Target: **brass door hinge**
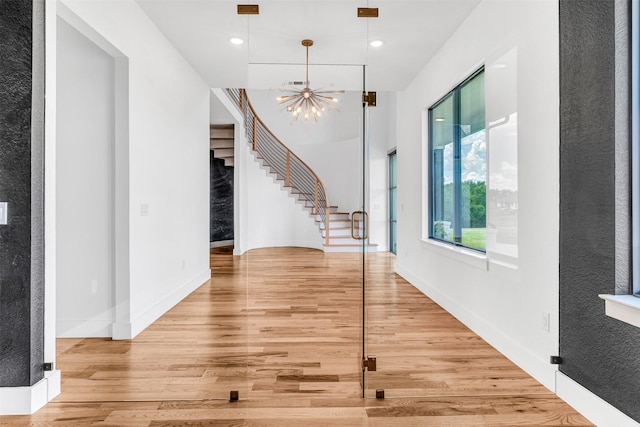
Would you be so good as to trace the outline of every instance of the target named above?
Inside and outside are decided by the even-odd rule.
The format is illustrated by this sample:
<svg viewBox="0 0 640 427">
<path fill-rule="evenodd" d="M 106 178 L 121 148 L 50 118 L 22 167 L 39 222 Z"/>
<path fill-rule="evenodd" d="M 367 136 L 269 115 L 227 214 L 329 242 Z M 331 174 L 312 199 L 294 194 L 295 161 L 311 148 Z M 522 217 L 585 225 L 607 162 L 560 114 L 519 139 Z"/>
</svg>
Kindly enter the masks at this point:
<svg viewBox="0 0 640 427">
<path fill-rule="evenodd" d="M 377 367 L 376 356 L 367 356 L 367 358 L 362 360 L 362 368 L 363 370 L 372 371 L 376 371 Z"/>
<path fill-rule="evenodd" d="M 237 7 L 237 14 L 241 15 L 250 14 L 259 14 L 259 5 L 255 4 L 238 4 Z"/>
<path fill-rule="evenodd" d="M 377 98 L 377 92 L 364 92 L 363 95 L 363 99 L 362 97 L 363 104 L 366 104 L 371 107 L 375 107 L 376 106 Z"/>
<path fill-rule="evenodd" d="M 357 12 L 357 16 L 359 17 L 368 18 L 377 18 L 378 16 L 378 8 L 372 8 L 360 7 Z"/>
</svg>

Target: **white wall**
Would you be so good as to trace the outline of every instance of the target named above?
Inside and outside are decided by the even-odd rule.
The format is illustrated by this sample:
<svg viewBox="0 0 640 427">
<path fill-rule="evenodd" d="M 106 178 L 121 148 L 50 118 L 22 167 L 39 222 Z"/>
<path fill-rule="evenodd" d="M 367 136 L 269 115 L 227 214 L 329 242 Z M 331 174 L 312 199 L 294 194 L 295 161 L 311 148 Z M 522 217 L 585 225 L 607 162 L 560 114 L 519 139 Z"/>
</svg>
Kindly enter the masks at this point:
<svg viewBox="0 0 640 427">
<path fill-rule="evenodd" d="M 296 203 L 295 198 L 274 181 L 273 175 L 267 174 L 267 170 L 255 161 L 248 144 L 242 144 L 241 151 L 247 160 L 244 175 L 241 181 L 245 183 L 242 193 L 246 196 L 247 240 L 246 249 L 282 246 L 295 246 L 322 249 L 323 241 L 314 217 L 306 212 L 300 203 Z"/>
<path fill-rule="evenodd" d="M 101 49 L 64 21 L 58 18 L 57 99 L 57 209 L 57 332 L 60 337 L 79 336 L 103 337 L 111 335 L 111 326 L 114 320 L 115 282 L 114 238 L 115 232 L 114 204 L 115 84 L 115 59 Z"/>
<path fill-rule="evenodd" d="M 399 94 L 397 104 L 398 194 L 398 272 L 552 390 L 556 368 L 549 364 L 549 356 L 558 353 L 558 211 L 559 197 L 558 166 L 559 162 L 558 111 L 558 1 L 502 1 L 484 0 L 468 17 L 461 26 L 407 88 Z M 496 185 L 509 170 L 508 180 L 518 190 L 517 247 L 508 257 L 495 246 L 489 246 L 486 258 L 423 241 L 428 206 L 422 202 L 426 200 L 426 124 L 424 117 L 425 110 L 482 64 L 486 65 L 486 90 L 487 122 L 491 123 L 508 114 L 517 113 L 517 125 L 504 132 L 488 132 L 488 186 Z M 506 58 L 516 58 L 507 79 L 499 75 L 510 66 L 502 61 Z M 500 162 L 492 162 L 501 156 L 517 165 L 501 169 Z M 502 220 L 490 210 L 486 223 Z M 550 316 L 550 327 L 547 331 L 542 324 L 547 312 Z M 502 223 L 497 232 L 506 232 Z"/>
<path fill-rule="evenodd" d="M 379 92 L 377 96 L 377 106 L 368 108 L 369 116 L 369 125 L 368 176 L 367 209 L 369 213 L 369 229 L 370 242 L 378 245 L 378 251 L 388 251 L 389 243 L 389 223 L 388 200 L 389 196 L 388 181 L 388 152 L 396 146 L 394 129 L 395 115 L 395 93 Z"/>
<path fill-rule="evenodd" d="M 59 14 L 85 35 L 115 56 L 121 55 L 128 64 L 126 116 L 117 122 L 126 127 L 116 129 L 117 140 L 126 139 L 126 153 L 116 152 L 116 187 L 127 195 L 126 200 L 116 200 L 117 205 L 127 205 L 124 217 L 116 216 L 116 228 L 129 236 L 125 241 L 116 239 L 117 254 L 129 252 L 125 260 L 115 261 L 127 274 L 118 274 L 116 286 L 116 322 L 113 327 L 114 338 L 133 337 L 210 277 L 208 249 L 209 131 L 209 88 L 152 23 L 133 0 L 111 1 L 90 1 L 61 0 L 58 4 Z"/>
</svg>

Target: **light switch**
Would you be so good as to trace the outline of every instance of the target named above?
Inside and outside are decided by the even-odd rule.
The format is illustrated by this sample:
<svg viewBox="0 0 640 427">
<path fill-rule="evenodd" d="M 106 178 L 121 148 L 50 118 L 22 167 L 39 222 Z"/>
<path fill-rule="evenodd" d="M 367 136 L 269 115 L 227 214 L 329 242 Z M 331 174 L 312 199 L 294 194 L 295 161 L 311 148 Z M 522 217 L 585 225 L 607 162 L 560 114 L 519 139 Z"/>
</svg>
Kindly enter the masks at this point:
<svg viewBox="0 0 640 427">
<path fill-rule="evenodd" d="M 0 225 L 7 225 L 8 221 L 8 203 L 6 202 L 0 202 Z"/>
</svg>

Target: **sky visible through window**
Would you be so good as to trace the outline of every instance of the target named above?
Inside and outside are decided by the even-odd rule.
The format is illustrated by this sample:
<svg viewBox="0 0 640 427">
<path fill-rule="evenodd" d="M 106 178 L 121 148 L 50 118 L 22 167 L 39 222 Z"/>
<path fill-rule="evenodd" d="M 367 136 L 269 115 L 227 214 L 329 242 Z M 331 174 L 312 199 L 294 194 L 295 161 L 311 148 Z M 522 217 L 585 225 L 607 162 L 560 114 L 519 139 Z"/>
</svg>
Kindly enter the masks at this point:
<svg viewBox="0 0 640 427">
<path fill-rule="evenodd" d="M 470 181 L 477 182 L 486 182 L 486 137 L 484 129 L 480 131 L 462 138 L 461 143 L 462 169 L 462 182 Z M 453 143 L 445 145 L 443 158 L 444 164 L 444 184 L 449 184 L 453 182 Z M 462 126 L 462 133 L 464 134 L 464 126 Z"/>
</svg>

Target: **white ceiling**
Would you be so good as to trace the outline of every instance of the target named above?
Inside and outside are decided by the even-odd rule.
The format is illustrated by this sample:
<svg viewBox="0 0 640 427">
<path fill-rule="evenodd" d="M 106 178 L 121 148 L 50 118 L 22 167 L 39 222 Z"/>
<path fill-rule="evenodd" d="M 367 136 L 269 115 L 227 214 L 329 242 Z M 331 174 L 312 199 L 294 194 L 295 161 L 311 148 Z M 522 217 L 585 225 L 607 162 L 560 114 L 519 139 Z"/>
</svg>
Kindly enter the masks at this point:
<svg viewBox="0 0 640 427">
<path fill-rule="evenodd" d="M 268 0 L 258 1 L 202 0 L 137 0 L 144 11 L 211 87 L 241 87 L 257 89 L 272 89 L 280 87 L 285 81 L 304 81 L 305 50 L 300 41 L 306 38 L 314 40 L 314 44 L 309 50 L 309 79 L 314 89 L 332 82 L 337 89 L 362 90 L 363 65 L 366 65 L 366 90 L 390 91 L 403 90 L 474 8 L 480 0 Z M 260 4 L 260 15 L 237 15 L 237 4 Z M 357 18 L 357 7 L 378 7 L 379 18 Z M 229 42 L 230 37 L 242 37 L 246 42 L 238 47 Z M 385 45 L 374 49 L 367 43 L 372 40 L 383 40 Z"/>
</svg>

